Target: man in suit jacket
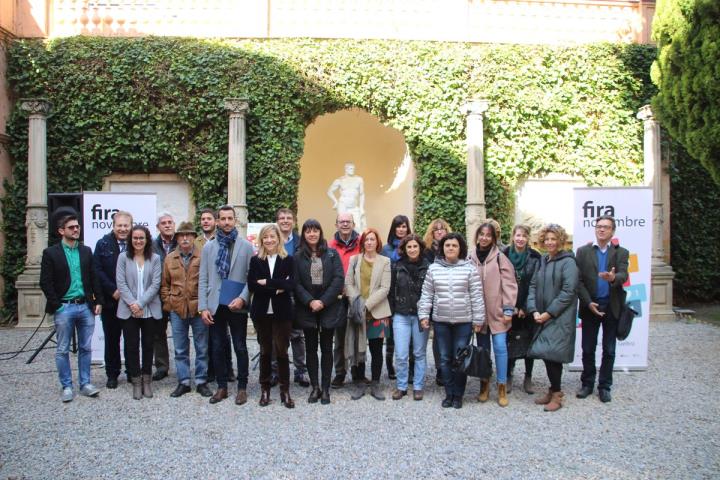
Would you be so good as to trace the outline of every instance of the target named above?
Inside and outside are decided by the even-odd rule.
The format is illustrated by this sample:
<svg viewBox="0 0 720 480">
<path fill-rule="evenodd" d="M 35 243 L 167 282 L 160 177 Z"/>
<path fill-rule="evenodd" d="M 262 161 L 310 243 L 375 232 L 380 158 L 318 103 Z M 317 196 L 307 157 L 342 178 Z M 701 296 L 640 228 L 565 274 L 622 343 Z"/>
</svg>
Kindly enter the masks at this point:
<svg viewBox="0 0 720 480">
<path fill-rule="evenodd" d="M 93 256 L 90 248 L 79 243 L 80 227 L 77 215 L 67 215 L 60 219 L 57 226 L 61 242 L 44 250 L 41 263 L 40 286 L 47 299 L 45 313 L 53 314 L 57 337 L 56 364 L 61 385 L 63 389 L 61 400 L 69 403 L 74 397 L 71 368 L 69 358 L 69 349 L 74 330 L 77 330 L 78 346 L 78 375 L 81 394 L 90 397 L 96 397 L 100 391 L 90 382 L 91 344 L 95 321 L 94 315 L 101 314 L 103 299 L 101 288 L 95 271 Z"/>
<path fill-rule="evenodd" d="M 576 255 L 576 259 L 580 276 L 578 288 L 578 294 L 580 301 L 580 317 L 582 321 L 582 347 L 583 371 L 581 376 L 582 386 L 576 398 L 585 398 L 592 393 L 596 375 L 595 356 L 598 332 L 601 326 L 603 331 L 602 348 L 602 359 L 598 381 L 598 393 L 601 401 L 606 403 L 611 401 L 612 374 L 614 365 L 618 320 L 625 297 L 623 286 L 628 278 L 629 251 L 611 243 L 616 227 L 615 219 L 611 216 L 601 216 L 596 219 L 595 232 L 597 241 L 579 248 Z"/>
<path fill-rule="evenodd" d="M 198 308 L 205 324 L 209 324 L 218 389 L 209 401 L 214 404 L 228 397 L 228 373 L 225 361 L 226 351 L 224 336 L 229 325 L 238 365 L 238 391 L 234 403 L 241 405 L 247 402 L 246 388 L 248 379 L 249 361 L 246 341 L 248 313 L 241 312 L 249 303 L 249 291 L 247 285 L 247 275 L 251 258 L 253 254 L 253 247 L 247 240 L 240 237 L 235 227 L 235 216 L 233 206 L 225 205 L 219 209 L 216 237 L 205 245 L 201 257 L 198 298 Z M 220 293 L 223 285 L 231 287 L 244 284 L 241 292 L 225 304 L 221 303 Z"/>
<path fill-rule="evenodd" d="M 118 255 L 129 247 L 129 233 L 133 223 L 132 215 L 124 211 L 118 211 L 113 216 L 113 230 L 97 241 L 93 254 L 95 262 L 96 273 L 102 288 L 105 301 L 105 307 L 102 313 L 102 322 L 104 337 L 104 357 L 107 379 L 106 388 L 115 389 L 118 385 L 118 379 L 121 369 L 120 343 L 123 323 L 116 315 L 120 294 L 116 284 L 116 270 Z"/>
<path fill-rule="evenodd" d="M 152 378 L 155 382 L 164 378 L 168 375 L 169 367 L 169 353 L 167 339 L 167 328 L 169 321 L 169 314 L 164 311 L 162 317 L 154 332 L 154 355 L 156 371 Z M 153 241 L 153 250 L 160 256 L 161 264 L 161 269 L 167 255 L 176 249 L 177 243 L 175 236 L 175 223 L 173 217 L 168 212 L 163 212 L 158 217 L 156 226 L 159 232 L 158 236 Z"/>
</svg>

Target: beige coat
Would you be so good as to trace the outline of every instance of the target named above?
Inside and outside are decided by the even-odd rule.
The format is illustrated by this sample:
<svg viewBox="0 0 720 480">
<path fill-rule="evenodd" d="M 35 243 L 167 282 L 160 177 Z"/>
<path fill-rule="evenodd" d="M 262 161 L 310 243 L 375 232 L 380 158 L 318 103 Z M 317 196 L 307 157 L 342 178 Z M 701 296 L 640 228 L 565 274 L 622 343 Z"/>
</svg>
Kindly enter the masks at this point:
<svg viewBox="0 0 720 480">
<path fill-rule="evenodd" d="M 482 282 L 486 317 L 486 321 L 490 329 L 491 333 L 495 334 L 507 332 L 511 326 L 511 321 L 506 323 L 503 319 L 503 309 L 514 310 L 516 302 L 518 289 L 514 267 L 508 258 L 495 245 L 488 255 L 484 264 L 480 264 L 474 248 L 470 255 L 470 259 L 477 269 Z"/>
<path fill-rule="evenodd" d="M 365 302 L 366 308 L 375 319 L 390 317 L 392 313 L 387 296 L 389 292 L 391 283 L 391 262 L 389 258 L 379 255 L 375 259 L 372 272 L 369 292 L 369 295 Z M 351 302 L 360 294 L 360 262 L 362 258 L 362 254 L 351 257 L 345 279 L 346 294 Z"/>
</svg>

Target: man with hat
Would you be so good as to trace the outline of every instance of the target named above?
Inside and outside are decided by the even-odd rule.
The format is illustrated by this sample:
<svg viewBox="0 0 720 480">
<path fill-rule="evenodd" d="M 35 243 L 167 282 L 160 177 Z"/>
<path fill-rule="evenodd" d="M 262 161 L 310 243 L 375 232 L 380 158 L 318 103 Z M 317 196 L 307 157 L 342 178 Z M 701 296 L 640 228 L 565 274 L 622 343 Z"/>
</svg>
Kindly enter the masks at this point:
<svg viewBox="0 0 720 480">
<path fill-rule="evenodd" d="M 174 345 L 178 385 L 170 397 L 179 397 L 191 391 L 190 380 L 190 343 L 188 333 L 191 327 L 196 355 L 195 360 L 195 373 L 196 391 L 206 398 L 213 395 L 207 384 L 209 327 L 203 322 L 198 312 L 198 290 L 201 250 L 195 247 L 196 232 L 192 222 L 182 222 L 176 232 L 174 239 L 177 243 L 177 248 L 168 254 L 164 262 L 160 294 L 164 311 L 169 312 Z"/>
</svg>

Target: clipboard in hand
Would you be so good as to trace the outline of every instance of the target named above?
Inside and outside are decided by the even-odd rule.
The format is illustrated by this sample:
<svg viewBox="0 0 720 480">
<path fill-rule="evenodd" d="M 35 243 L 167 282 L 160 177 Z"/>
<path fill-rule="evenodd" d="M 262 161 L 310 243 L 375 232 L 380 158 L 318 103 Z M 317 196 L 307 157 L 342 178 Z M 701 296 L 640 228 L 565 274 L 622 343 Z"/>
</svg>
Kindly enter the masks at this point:
<svg viewBox="0 0 720 480">
<path fill-rule="evenodd" d="M 219 304 L 227 306 L 234 300 L 240 296 L 245 287 L 245 283 L 233 281 L 233 280 L 224 279 L 222 281 L 219 296 Z"/>
</svg>

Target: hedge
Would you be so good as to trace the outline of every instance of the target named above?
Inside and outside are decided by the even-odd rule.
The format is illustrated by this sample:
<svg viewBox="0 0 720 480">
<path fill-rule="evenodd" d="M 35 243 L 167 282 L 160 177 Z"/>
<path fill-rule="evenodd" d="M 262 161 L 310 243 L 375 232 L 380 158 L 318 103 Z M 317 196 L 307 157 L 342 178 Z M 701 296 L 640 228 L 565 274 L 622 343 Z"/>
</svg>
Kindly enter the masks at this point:
<svg viewBox="0 0 720 480">
<path fill-rule="evenodd" d="M 227 164 L 227 115 L 221 103 L 225 97 L 248 97 L 251 108 L 247 117 L 248 201 L 250 221 L 268 220 L 279 205 L 295 207 L 305 128 L 319 115 L 351 107 L 363 108 L 403 134 L 416 165 L 416 224 L 420 230 L 434 217 L 442 216 L 458 227 L 464 226 L 465 119 L 460 106 L 470 98 L 488 98 L 491 104 L 485 120 L 486 194 L 488 213 L 506 225 L 512 224 L 516 183 L 529 176 L 557 172 L 583 176 L 590 185 L 627 185 L 637 183 L 642 173 L 642 126 L 634 114 L 655 94 L 648 72 L 656 50 L 648 46 L 604 44 L 571 47 L 458 44 L 454 43 L 334 40 L 214 41 L 172 38 L 119 39 L 79 37 L 48 41 L 16 40 L 8 51 L 8 78 L 17 97 L 47 97 L 55 106 L 48 125 L 48 191 L 96 190 L 110 172 L 176 172 L 190 183 L 198 207 L 215 206 L 225 201 Z M 15 307 L 14 279 L 22 268 L 25 243 L 23 212 L 26 200 L 27 117 L 16 105 L 8 124 L 16 181 L 8 189 L 3 205 L 7 243 L 1 271 L 6 281 L 5 297 L 8 308 Z"/>
</svg>

